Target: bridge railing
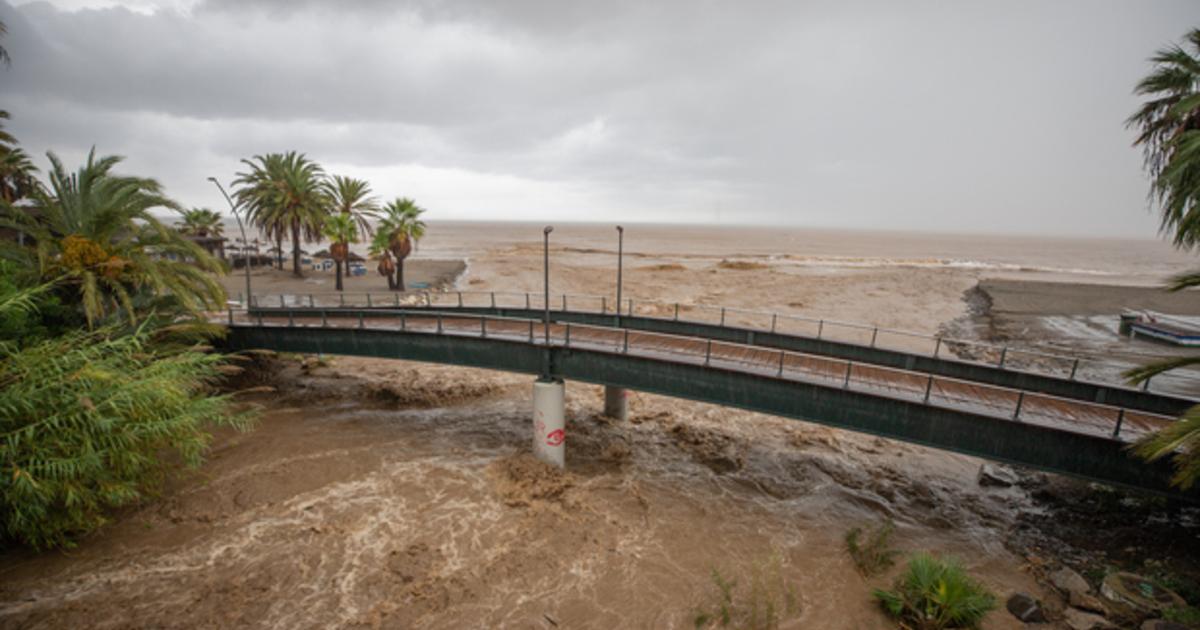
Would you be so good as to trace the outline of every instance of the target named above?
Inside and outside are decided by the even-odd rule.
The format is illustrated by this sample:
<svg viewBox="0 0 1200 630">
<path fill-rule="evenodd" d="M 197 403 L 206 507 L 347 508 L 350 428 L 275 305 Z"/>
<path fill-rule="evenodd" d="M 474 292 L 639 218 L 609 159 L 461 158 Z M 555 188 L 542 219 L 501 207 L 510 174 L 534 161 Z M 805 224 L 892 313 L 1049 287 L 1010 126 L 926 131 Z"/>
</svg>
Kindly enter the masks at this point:
<svg viewBox="0 0 1200 630">
<path fill-rule="evenodd" d="M 621 304 L 621 315 L 673 320 L 799 336 L 922 355 L 1131 389 L 1121 374 L 1133 364 L 929 334 L 839 320 L 704 304 L 690 304 L 631 298 Z M 352 292 L 253 295 L 252 305 L 260 307 L 345 307 L 504 308 L 542 310 L 545 306 L 544 294 L 533 292 L 467 291 Z M 581 294 L 551 294 L 549 310 L 617 315 L 617 305 L 604 296 Z M 1200 371 L 1185 369 L 1158 378 L 1189 386 L 1200 382 Z M 1151 391 L 1151 379 L 1143 382 L 1142 391 Z"/>
<path fill-rule="evenodd" d="M 648 357 L 752 373 L 773 378 L 810 383 L 885 396 L 933 406 L 957 408 L 1001 418 L 1128 440 L 1169 424 L 1173 419 L 1133 410 L 929 374 L 797 352 L 670 334 L 566 322 L 552 323 L 548 328 L 542 320 L 421 308 L 411 309 L 356 309 L 309 307 L 277 309 L 265 316 L 264 309 L 227 309 L 228 323 L 264 326 L 339 329 L 350 328 L 505 339 L 527 343 Z"/>
</svg>

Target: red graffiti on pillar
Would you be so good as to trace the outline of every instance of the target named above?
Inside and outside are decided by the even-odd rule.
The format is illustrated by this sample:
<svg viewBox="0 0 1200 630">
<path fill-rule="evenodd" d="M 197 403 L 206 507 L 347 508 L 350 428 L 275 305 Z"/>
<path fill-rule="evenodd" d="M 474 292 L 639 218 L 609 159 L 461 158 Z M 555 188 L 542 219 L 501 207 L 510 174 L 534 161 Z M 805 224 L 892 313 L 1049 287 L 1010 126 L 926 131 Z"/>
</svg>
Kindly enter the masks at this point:
<svg viewBox="0 0 1200 630">
<path fill-rule="evenodd" d="M 558 429 L 551 432 L 546 436 L 546 444 L 551 447 L 562 445 L 565 440 L 565 433 L 563 429 Z"/>
</svg>

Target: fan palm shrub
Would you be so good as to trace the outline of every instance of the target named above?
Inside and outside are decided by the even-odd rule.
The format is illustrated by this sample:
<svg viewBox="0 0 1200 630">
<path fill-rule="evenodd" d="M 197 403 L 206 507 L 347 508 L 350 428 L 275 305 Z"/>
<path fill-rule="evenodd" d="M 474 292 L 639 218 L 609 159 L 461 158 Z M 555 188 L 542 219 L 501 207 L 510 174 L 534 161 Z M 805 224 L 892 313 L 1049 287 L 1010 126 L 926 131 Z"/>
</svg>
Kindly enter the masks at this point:
<svg viewBox="0 0 1200 630">
<path fill-rule="evenodd" d="M 326 216 L 322 231 L 323 236 L 331 241 L 330 254 L 334 259 L 336 267 L 336 282 L 335 286 L 337 291 L 343 291 L 343 265 L 348 259 L 349 253 L 349 244 L 358 242 L 358 228 L 351 214 L 339 213 Z"/>
<path fill-rule="evenodd" d="M 220 214 L 210 209 L 204 208 L 193 208 L 180 211 L 181 219 L 175 223 L 176 229 L 187 236 L 206 237 L 218 237 L 223 235 L 223 220 Z"/>
<path fill-rule="evenodd" d="M 872 593 L 888 614 L 898 620 L 904 627 L 913 630 L 973 629 L 978 628 L 984 617 L 996 607 L 996 597 L 977 581 L 970 577 L 958 563 L 950 559 L 942 560 L 925 553 L 918 553 L 911 557 L 906 569 L 897 579 L 891 591 L 876 589 Z"/>
</svg>

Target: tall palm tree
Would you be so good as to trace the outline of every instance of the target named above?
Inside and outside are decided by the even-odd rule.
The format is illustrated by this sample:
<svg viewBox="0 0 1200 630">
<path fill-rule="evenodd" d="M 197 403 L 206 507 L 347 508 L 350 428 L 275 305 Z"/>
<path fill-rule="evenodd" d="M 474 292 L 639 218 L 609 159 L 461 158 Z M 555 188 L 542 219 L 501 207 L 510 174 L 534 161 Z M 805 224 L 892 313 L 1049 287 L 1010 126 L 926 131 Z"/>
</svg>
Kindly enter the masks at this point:
<svg viewBox="0 0 1200 630">
<path fill-rule="evenodd" d="M 352 231 L 341 231 L 342 234 L 353 235 L 351 239 L 341 240 L 330 237 L 327 229 L 325 235 L 333 241 L 330 249 L 335 261 L 338 291 L 342 290 L 343 269 L 349 253 L 348 244 L 358 242 L 359 237 L 369 238 L 371 234 L 370 219 L 377 218 L 379 210 L 378 202 L 371 194 L 370 186 L 366 181 L 339 175 L 335 175 L 325 181 L 325 191 L 331 202 L 331 212 L 347 216 Z M 340 258 L 336 255 L 334 248 L 340 245 L 343 252 Z"/>
<path fill-rule="evenodd" d="M 349 244 L 359 242 L 359 227 L 349 213 L 336 213 L 326 216 L 322 232 L 323 236 L 331 241 L 330 252 L 335 261 L 336 267 L 336 291 L 343 291 L 343 264 L 349 257 Z"/>
<path fill-rule="evenodd" d="M 426 224 L 419 218 L 424 211 L 410 198 L 397 198 L 383 208 L 384 215 L 379 224 L 378 231 L 385 235 L 389 250 L 395 261 L 395 280 L 389 284 L 393 290 L 404 291 L 405 287 L 403 271 L 404 260 L 410 255 L 418 241 L 425 236 Z"/>
<path fill-rule="evenodd" d="M 193 208 L 180 211 L 181 219 L 175 223 L 175 228 L 185 235 L 200 237 L 218 237 L 223 235 L 223 227 L 222 216 L 213 210 L 205 208 Z"/>
<path fill-rule="evenodd" d="M 1155 67 L 1136 87 L 1136 93 L 1148 99 L 1126 122 L 1140 133 L 1134 144 L 1143 148 L 1145 168 L 1151 179 L 1151 199 L 1160 206 L 1162 232 L 1169 234 L 1176 248 L 1194 249 L 1200 246 L 1200 29 L 1194 29 L 1185 36 L 1183 45 L 1174 45 L 1158 50 L 1151 59 Z M 1200 405 L 1191 408 L 1173 425 L 1147 437 L 1137 445 L 1136 452 L 1150 460 L 1172 457 L 1177 467 L 1174 483 L 1186 489 L 1200 479 Z M 1124 375 L 1133 383 L 1141 383 L 1162 372 L 1200 363 L 1200 356 L 1171 359 L 1130 370 Z M 1174 291 L 1200 286 L 1200 271 L 1193 271 L 1171 278 L 1167 288 Z"/>
<path fill-rule="evenodd" d="M 71 294 L 69 300 L 79 303 L 89 326 L 116 316 L 137 322 L 140 312 L 151 309 L 157 301 L 170 300 L 186 311 L 196 312 L 221 306 L 226 296 L 214 276 L 223 272 L 221 264 L 192 242 L 159 221 L 150 211 L 156 208 L 179 209 L 176 203 L 164 195 L 159 184 L 151 179 L 116 175 L 111 171 L 122 159 L 116 156 L 97 157 L 93 149 L 83 166 L 69 173 L 54 153 L 50 154 L 49 186 L 34 193 L 34 210 L 0 203 L 0 227 L 9 227 L 32 235 L 35 243 L 30 248 L 6 241 L 2 245 L 6 257 L 24 256 L 31 268 L 37 269 L 44 280 L 54 279 Z"/>
<path fill-rule="evenodd" d="M 249 168 L 248 172 L 238 173 L 235 196 L 239 204 L 246 208 L 251 221 L 279 243 L 285 232 L 291 237 L 293 249 L 293 275 L 303 277 L 301 262 L 301 241 L 312 242 L 319 237 L 322 224 L 329 207 L 329 200 L 324 187 L 324 172 L 321 167 L 301 153 L 293 151 L 283 154 L 258 155 L 251 160 L 242 160 Z"/>
<path fill-rule="evenodd" d="M 31 198 L 41 187 L 36 175 L 38 170 L 24 150 L 19 147 L 4 147 L 0 144 L 0 199 L 10 204 L 14 204 L 18 201 Z"/>
<path fill-rule="evenodd" d="M 1135 93 L 1148 99 L 1126 122 L 1127 126 L 1135 128 L 1139 134 L 1134 144 L 1143 149 L 1145 167 L 1151 179 L 1151 197 L 1160 204 L 1163 232 L 1170 234 L 1175 245 L 1189 250 L 1200 244 L 1200 119 L 1200 29 L 1194 29 L 1186 36 L 1184 46 L 1174 45 L 1157 51 L 1151 60 L 1155 65 L 1154 70 L 1137 84 Z"/>
</svg>

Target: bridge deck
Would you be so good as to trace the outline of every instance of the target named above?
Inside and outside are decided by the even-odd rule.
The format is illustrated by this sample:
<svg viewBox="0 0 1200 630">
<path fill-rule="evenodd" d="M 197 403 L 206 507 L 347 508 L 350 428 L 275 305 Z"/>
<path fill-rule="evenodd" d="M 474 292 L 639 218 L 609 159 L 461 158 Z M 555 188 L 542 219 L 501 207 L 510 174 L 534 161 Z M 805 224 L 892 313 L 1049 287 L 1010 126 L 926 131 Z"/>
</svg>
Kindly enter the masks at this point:
<svg viewBox="0 0 1200 630">
<path fill-rule="evenodd" d="M 1174 422 L 1171 417 L 901 369 L 854 362 L 824 356 L 668 334 L 585 325 L 556 323 L 549 327 L 549 343 L 553 346 L 631 355 L 693 365 L 705 365 L 820 386 L 870 394 L 1030 424 L 1127 443 Z M 233 319 L 239 325 L 351 328 L 501 339 L 542 345 L 547 342 L 541 322 L 466 314 L 385 316 L 368 311 L 361 317 L 320 318 L 277 315 L 258 317 L 242 314 Z"/>
</svg>

